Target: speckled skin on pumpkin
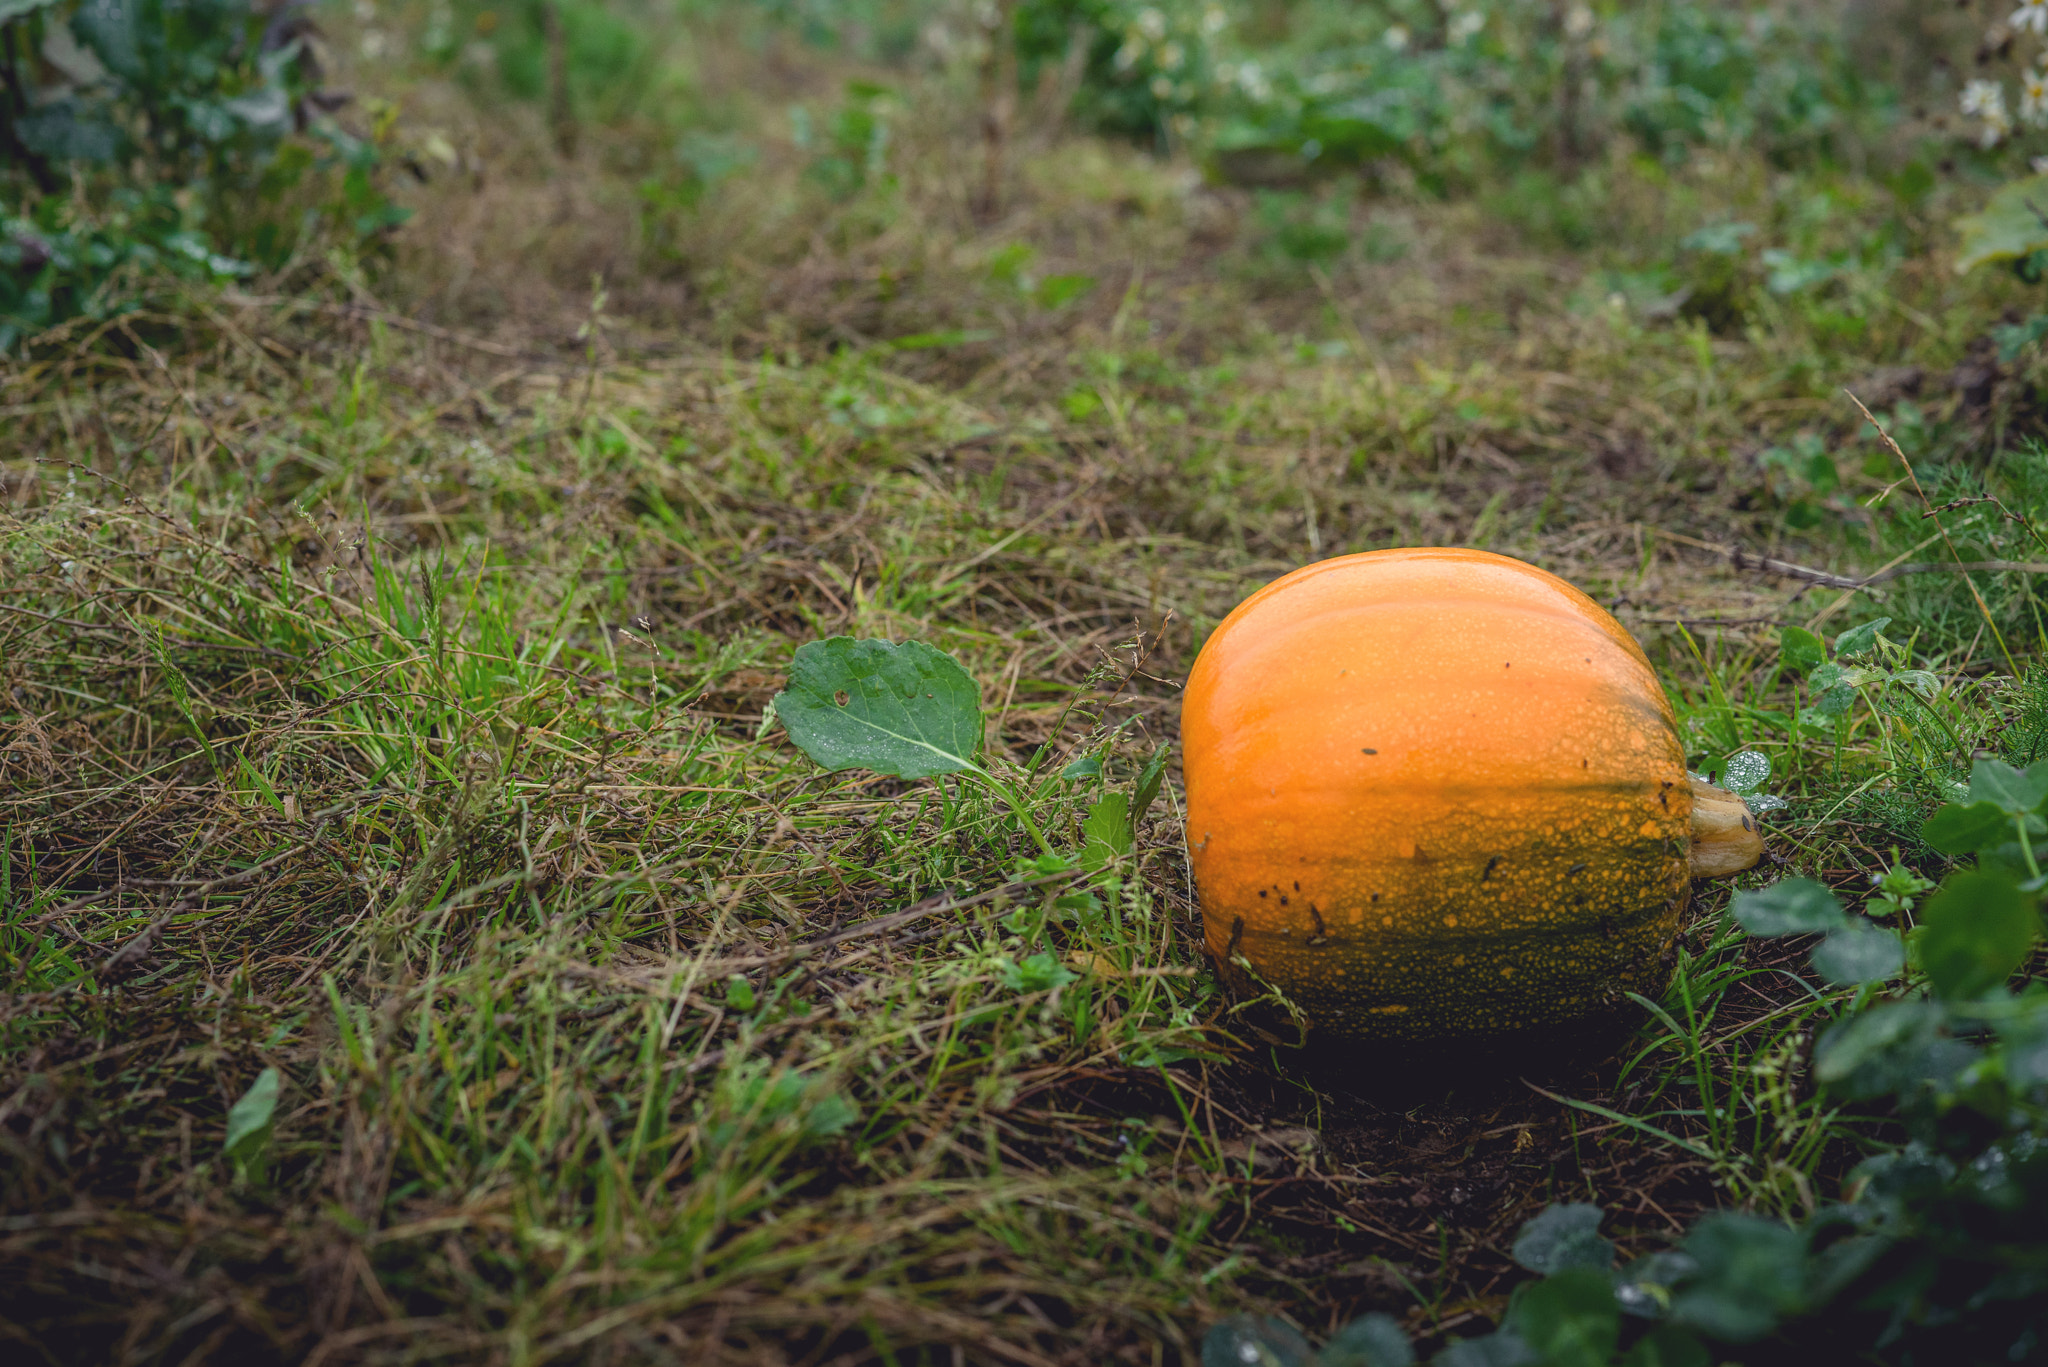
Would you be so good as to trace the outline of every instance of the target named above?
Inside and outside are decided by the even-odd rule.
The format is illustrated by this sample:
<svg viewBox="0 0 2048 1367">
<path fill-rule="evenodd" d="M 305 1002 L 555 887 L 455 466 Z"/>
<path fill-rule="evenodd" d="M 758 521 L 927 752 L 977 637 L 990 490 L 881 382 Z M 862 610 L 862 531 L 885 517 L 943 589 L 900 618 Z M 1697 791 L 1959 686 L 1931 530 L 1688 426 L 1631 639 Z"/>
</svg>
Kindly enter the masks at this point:
<svg viewBox="0 0 2048 1367">
<path fill-rule="evenodd" d="M 1414 1044 L 1486 1039 L 1586 1019 L 1631 992 L 1659 992 L 1688 891 L 1691 792 L 1669 704 L 1639 646 L 1604 609 L 1560 579 L 1510 558 L 1463 549 L 1372 551 L 1301 568 L 1245 600 L 1207 641 L 1188 680 L 1181 714 L 1190 844 L 1209 949 L 1231 978 L 1237 956 L 1306 1011 L 1318 1033 Z"/>
</svg>

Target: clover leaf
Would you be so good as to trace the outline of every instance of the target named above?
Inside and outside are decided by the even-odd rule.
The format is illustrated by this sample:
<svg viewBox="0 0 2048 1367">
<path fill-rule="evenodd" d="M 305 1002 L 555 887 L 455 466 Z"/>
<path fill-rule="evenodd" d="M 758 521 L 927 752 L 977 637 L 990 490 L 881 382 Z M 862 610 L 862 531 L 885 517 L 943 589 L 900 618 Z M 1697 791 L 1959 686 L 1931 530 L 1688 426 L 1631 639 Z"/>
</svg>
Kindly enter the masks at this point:
<svg viewBox="0 0 2048 1367">
<path fill-rule="evenodd" d="M 1809 879 L 1800 878 L 1783 880 L 1761 891 L 1740 893 L 1733 900 L 1730 913 L 1744 929 L 1756 936 L 1779 936 L 1833 931 L 1849 923 L 1847 916 L 1835 895 L 1822 885 Z"/>
</svg>

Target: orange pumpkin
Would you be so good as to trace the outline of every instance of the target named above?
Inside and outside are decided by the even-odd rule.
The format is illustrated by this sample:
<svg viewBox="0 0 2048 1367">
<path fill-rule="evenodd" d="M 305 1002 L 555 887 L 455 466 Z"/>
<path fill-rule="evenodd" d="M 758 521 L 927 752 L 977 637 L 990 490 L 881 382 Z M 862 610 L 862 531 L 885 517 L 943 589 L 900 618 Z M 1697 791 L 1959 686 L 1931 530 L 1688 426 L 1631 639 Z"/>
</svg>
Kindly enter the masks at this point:
<svg viewBox="0 0 2048 1367">
<path fill-rule="evenodd" d="M 1356 554 L 1304 567 L 1252 595 L 1205 643 L 1185 690 L 1182 721 L 1189 841 L 1210 954 L 1242 987 L 1246 968 L 1285 994 L 1320 1030 L 1358 1038 L 1420 1043 L 1474 1040 L 1580 1020 L 1634 992 L 1660 991 L 1690 886 L 1695 796 L 1669 704 L 1641 648 L 1607 611 L 1558 577 L 1503 556 L 1454 548 Z M 1762 843 L 1746 813 L 1702 850 L 1720 864 L 1753 862 Z"/>
</svg>

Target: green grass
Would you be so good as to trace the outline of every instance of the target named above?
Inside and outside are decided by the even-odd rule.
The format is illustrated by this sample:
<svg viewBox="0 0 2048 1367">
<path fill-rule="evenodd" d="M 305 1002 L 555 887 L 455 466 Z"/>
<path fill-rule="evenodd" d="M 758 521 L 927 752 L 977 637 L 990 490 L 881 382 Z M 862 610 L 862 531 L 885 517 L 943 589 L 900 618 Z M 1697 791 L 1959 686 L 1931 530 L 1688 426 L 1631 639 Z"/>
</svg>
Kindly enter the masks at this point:
<svg viewBox="0 0 2048 1367">
<path fill-rule="evenodd" d="M 958 1362 L 1183 1362 L 1216 1316 L 1276 1307 L 1316 1333 L 1375 1308 L 1424 1337 L 1470 1331 L 1504 1306 L 1513 1230 L 1549 1199 L 1598 1200 L 1635 1253 L 1707 1206 L 1809 1211 L 1889 1128 L 1816 1098 L 1805 1068 L 1814 1032 L 1850 1003 L 1806 974 L 1803 950 L 1744 938 L 1703 885 L 1672 987 L 1610 1057 L 1390 1098 L 1364 1070 L 1299 1056 L 1212 981 L 1182 848 L 1176 770 L 1109 884 L 1048 870 L 1024 821 L 979 784 L 822 774 L 760 720 L 797 644 L 834 633 L 932 641 L 980 680 L 990 760 L 1055 847 L 1076 849 L 1090 785 L 1051 777 L 1072 757 L 1101 754 L 1118 784 L 1177 733 L 1177 689 L 1206 631 L 1250 589 L 1313 557 L 1392 544 L 1479 544 L 1553 568 L 1599 597 L 1645 640 L 1675 700 L 1695 768 L 1756 748 L 1773 760 L 1773 854 L 1858 895 L 1895 862 L 1938 870 L 1916 827 L 1980 748 L 2031 759 L 2043 736 L 2041 674 L 2013 682 L 2044 639 L 2032 572 L 1914 573 L 1857 593 L 1733 567 L 1720 546 L 1844 574 L 1921 561 L 2039 561 L 2044 487 L 2028 356 L 1980 403 L 1940 382 L 2019 284 L 1951 275 L 1938 251 L 1900 252 L 1808 297 L 1752 291 L 1733 331 L 1644 312 L 1623 287 L 1705 217 L 1801 218 L 1813 239 L 1930 230 L 1944 200 L 1901 207 L 1874 179 L 1823 166 L 1784 176 L 1734 155 L 1674 171 L 1617 153 L 1582 181 L 1628 247 L 1537 246 L 1477 205 L 1396 194 L 1344 206 L 1367 244 L 1310 268 L 1280 250 L 1249 196 L 1080 134 L 1020 153 L 1010 216 L 985 225 L 958 209 L 975 152 L 958 90 L 906 88 L 902 181 L 830 202 L 783 151 L 703 200 L 622 211 L 643 129 L 566 166 L 522 170 L 535 128 L 478 134 L 499 179 L 419 190 L 422 226 L 380 274 L 310 268 L 263 295 L 178 296 L 103 333 L 5 363 L 1 622 L 0 1053 L 1 1330 L 41 1361 Z M 1874 678 L 1839 718 L 1779 656 L 1780 627 L 1839 630 L 1882 614 L 1934 689 Z M 285 1082 L 262 1163 L 225 1155 L 228 1110 L 267 1067 Z M 1927 500 L 1836 391 L 1854 385 L 1901 436 Z M 1035 277 L 1094 280 L 1071 299 L 1018 285 L 1021 243 Z M 848 73 L 822 57 L 788 77 L 814 96 Z M 1922 371 L 1918 399 L 1865 382 L 1908 364 Z M 1773 457 L 1818 436 L 1836 474 Z M 548 221 L 534 206 L 579 193 L 589 212 Z"/>
</svg>

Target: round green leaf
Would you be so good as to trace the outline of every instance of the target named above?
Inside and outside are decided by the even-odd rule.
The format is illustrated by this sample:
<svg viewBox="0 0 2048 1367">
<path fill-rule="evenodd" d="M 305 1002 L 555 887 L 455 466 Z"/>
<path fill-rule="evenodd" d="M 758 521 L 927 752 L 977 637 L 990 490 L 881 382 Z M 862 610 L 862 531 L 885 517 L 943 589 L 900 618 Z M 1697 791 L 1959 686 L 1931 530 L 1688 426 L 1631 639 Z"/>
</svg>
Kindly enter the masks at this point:
<svg viewBox="0 0 2048 1367">
<path fill-rule="evenodd" d="M 1955 265 L 1959 273 L 1990 261 L 2019 259 L 2048 244 L 2048 221 L 2044 221 L 2044 213 L 2048 213 L 2048 175 L 2036 175 L 2009 182 L 1994 194 L 1980 213 L 1959 218 L 1956 224 L 1962 238 Z"/>
<path fill-rule="evenodd" d="M 1736 921 L 1753 936 L 1777 936 L 1832 931 L 1848 922 L 1838 899 L 1826 888 L 1813 880 L 1800 878 L 1783 880 L 1761 891 L 1740 893 L 1732 900 L 1731 913 Z"/>
<path fill-rule="evenodd" d="M 774 709 L 792 742 L 828 772 L 859 768 L 908 779 L 976 769 L 983 725 L 978 686 L 955 659 L 922 641 L 901 643 L 836 637 L 803 645 L 793 657 L 788 688 L 774 697 Z"/>
<path fill-rule="evenodd" d="M 1949 1042 L 1941 1035 L 1942 1009 L 1930 1001 L 1912 1001 L 1879 1006 L 1836 1023 L 1819 1038 L 1815 1051 L 1815 1077 L 1829 1092 L 1854 1100 L 1867 1100 L 1905 1090 L 1926 1078 L 1949 1060 Z"/>
<path fill-rule="evenodd" d="M 2020 814 L 2037 809 L 2048 796 L 2048 761 L 2039 762 L 2022 771 L 1994 759 L 1978 759 L 1973 766 L 1970 789 L 1972 803 L 1989 802 L 2008 814 Z"/>
<path fill-rule="evenodd" d="M 1787 627 L 1780 631 L 1780 659 L 1783 666 L 1796 670 L 1809 670 L 1825 660 L 1825 648 L 1820 638 L 1812 632 L 1799 627 Z"/>
<path fill-rule="evenodd" d="M 1805 1242 L 1802 1233 L 1778 1221 L 1726 1212 L 1713 1212 L 1701 1218 L 1682 1245 L 1699 1265 L 1699 1271 L 1673 1299 L 1672 1320 L 1716 1339 L 1738 1344 L 1754 1341 L 1774 1329 L 1782 1316 L 1801 1305 L 1805 1286 Z"/>
<path fill-rule="evenodd" d="M 1204 1336 L 1201 1353 L 1201 1367 L 1307 1367 L 1314 1359 L 1306 1340 L 1297 1331 L 1282 1321 L 1269 1317 L 1238 1315 L 1219 1322 Z"/>
<path fill-rule="evenodd" d="M 1825 979 L 1839 985 L 1853 985 L 1890 979 L 1898 974 L 1904 965 L 1904 948 L 1897 935 L 1864 922 L 1851 922 L 1833 930 L 1813 952 L 1812 965 Z"/>
<path fill-rule="evenodd" d="M 1730 757 L 1725 763 L 1720 786 L 1738 795 L 1749 795 L 1767 781 L 1771 772 L 1770 759 L 1760 751 L 1743 750 Z"/>
<path fill-rule="evenodd" d="M 1317 1367 L 1411 1367 L 1416 1358 L 1412 1346 L 1396 1320 L 1385 1314 L 1373 1313 L 1351 1321 L 1330 1338 L 1316 1358 Z"/>
<path fill-rule="evenodd" d="M 1622 1360 L 1622 1367 L 1711 1367 L 1714 1359 L 1693 1334 L 1677 1326 L 1668 1324 L 1658 1326 L 1636 1344 Z"/>
<path fill-rule="evenodd" d="M 1967 805 L 1951 803 L 1941 807 L 1922 824 L 1921 838 L 1936 851 L 1953 856 L 1969 854 L 2001 842 L 2012 829 L 2012 823 L 2005 812 L 1989 801 L 1979 801 Z"/>
<path fill-rule="evenodd" d="M 1504 1324 L 1541 1357 L 1546 1367 L 1606 1367 L 1619 1339 L 1620 1314 L 1606 1270 L 1580 1266 L 1518 1288 Z"/>
<path fill-rule="evenodd" d="M 1539 1274 L 1552 1275 L 1573 1269 L 1595 1269 L 1603 1272 L 1613 1263 L 1614 1245 L 1597 1233 L 1604 1214 L 1600 1207 L 1588 1204 L 1559 1204 L 1550 1206 L 1522 1226 L 1512 1246 L 1511 1256 L 1522 1266 Z"/>
<path fill-rule="evenodd" d="M 2004 1053 L 2004 1069 L 2007 1080 L 2015 1088 L 2024 1089 L 2048 1083 L 2048 997 L 2035 996 L 2027 1013 L 1999 1023 L 1997 1027 Z"/>
<path fill-rule="evenodd" d="M 2009 879 L 1997 873 L 1975 870 L 1952 874 L 1925 907 L 1918 947 L 1919 959 L 1938 995 L 1947 1000 L 1969 1000 L 2001 988 L 2028 956 L 2041 929 L 2034 898 Z"/>
</svg>

